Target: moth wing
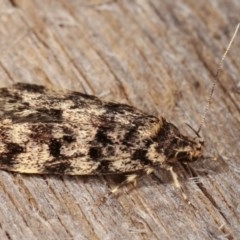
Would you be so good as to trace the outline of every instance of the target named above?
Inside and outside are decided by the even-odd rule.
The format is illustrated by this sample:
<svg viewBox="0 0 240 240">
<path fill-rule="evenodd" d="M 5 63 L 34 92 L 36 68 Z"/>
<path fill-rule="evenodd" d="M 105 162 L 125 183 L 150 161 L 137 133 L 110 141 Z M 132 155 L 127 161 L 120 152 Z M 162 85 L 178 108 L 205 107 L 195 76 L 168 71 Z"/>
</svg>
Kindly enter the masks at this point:
<svg viewBox="0 0 240 240">
<path fill-rule="evenodd" d="M 148 158 L 147 149 L 151 141 L 152 134 L 160 125 L 160 120 L 152 116 L 147 115 L 128 105 L 104 102 L 93 96 L 71 91 L 52 90 L 39 85 L 29 84 L 17 84 L 10 88 L 0 88 L 0 168 L 5 170 L 26 173 L 42 173 L 80 175 L 93 175 L 124 173 L 131 172 L 143 169 L 147 165 L 151 163 L 151 159 Z"/>
</svg>

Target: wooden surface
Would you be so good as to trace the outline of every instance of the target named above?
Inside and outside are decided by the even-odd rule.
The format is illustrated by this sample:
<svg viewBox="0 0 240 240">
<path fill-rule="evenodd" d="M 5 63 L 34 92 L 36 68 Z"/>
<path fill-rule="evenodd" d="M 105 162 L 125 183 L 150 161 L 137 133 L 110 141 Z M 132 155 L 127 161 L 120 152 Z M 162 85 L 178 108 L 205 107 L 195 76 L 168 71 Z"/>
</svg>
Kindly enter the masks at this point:
<svg viewBox="0 0 240 240">
<path fill-rule="evenodd" d="M 239 20 L 240 1 L 188 0 L 172 1 L 149 0 L 117 1 L 105 0 L 38 1 L 34 0 L 0 0 L 0 72 L 1 86 L 8 86 L 17 81 L 38 83 L 77 90 L 99 96 L 103 99 L 130 104 L 148 113 L 158 116 L 162 115 L 175 124 L 185 133 L 193 134 L 185 125 L 185 121 L 195 128 L 199 126 L 214 72 Z M 207 124 L 202 133 L 206 143 L 205 156 L 218 156 L 218 161 L 207 158 L 201 163 L 194 164 L 192 174 L 181 166 L 176 166 L 184 188 L 195 208 L 188 206 L 183 200 L 180 193 L 174 188 L 168 175 L 161 171 L 162 183 L 155 177 L 144 177 L 135 189 L 129 186 L 123 188 L 119 196 L 111 199 L 99 207 L 95 204 L 117 181 L 112 177 L 64 177 L 24 175 L 0 171 L 0 239 L 108 239 L 240 239 L 240 76 L 240 34 L 238 34 L 230 53 L 224 64 L 224 69 L 213 99 L 213 106 L 207 117 Z"/>
</svg>

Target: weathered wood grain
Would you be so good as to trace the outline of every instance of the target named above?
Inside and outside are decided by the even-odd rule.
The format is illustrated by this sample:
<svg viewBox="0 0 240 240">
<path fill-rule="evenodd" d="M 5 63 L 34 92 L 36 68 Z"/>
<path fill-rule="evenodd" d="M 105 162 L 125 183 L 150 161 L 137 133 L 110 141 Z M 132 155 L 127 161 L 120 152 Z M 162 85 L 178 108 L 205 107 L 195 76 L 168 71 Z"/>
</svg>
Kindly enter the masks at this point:
<svg viewBox="0 0 240 240">
<path fill-rule="evenodd" d="M 168 1 L 146 0 L 81 0 L 61 1 L 13 0 L 0 0 L 0 72 L 1 86 L 6 86 L 18 81 L 38 83 L 82 91 L 100 96 L 105 100 L 111 100 L 130 104 L 148 113 L 158 116 L 163 115 L 174 123 L 182 130 L 192 134 L 185 125 L 185 121 L 195 128 L 199 125 L 213 77 L 218 63 L 239 19 L 240 4 L 238 0 L 223 1 L 205 0 L 198 1 L 190 0 Z M 215 162 L 209 159 L 192 167 L 196 170 L 191 174 L 180 165 L 178 168 L 184 187 L 195 209 L 185 203 L 165 172 L 160 172 L 164 183 L 160 183 L 156 178 L 147 177 L 138 182 L 138 188 L 124 187 L 119 197 L 111 199 L 99 207 L 95 204 L 115 183 L 113 178 L 79 177 L 29 176 L 0 171 L 0 239 L 139 239 L 240 239 L 240 233 L 240 94 L 240 51 L 240 35 L 238 35 L 227 59 L 213 99 L 213 106 L 207 117 L 207 126 L 202 130 L 206 143 L 206 156 L 219 156 L 219 160 Z M 199 183 L 192 181 L 196 173 Z"/>
</svg>

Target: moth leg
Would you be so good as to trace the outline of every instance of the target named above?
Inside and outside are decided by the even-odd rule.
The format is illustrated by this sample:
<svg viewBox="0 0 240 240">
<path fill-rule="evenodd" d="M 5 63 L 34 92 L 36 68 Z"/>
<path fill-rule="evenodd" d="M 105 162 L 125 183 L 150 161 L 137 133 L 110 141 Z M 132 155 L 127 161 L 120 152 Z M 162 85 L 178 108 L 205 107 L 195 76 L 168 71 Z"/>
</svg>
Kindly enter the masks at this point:
<svg viewBox="0 0 240 240">
<path fill-rule="evenodd" d="M 146 168 L 138 174 L 133 174 L 127 175 L 125 180 L 123 181 L 117 186 L 111 190 L 109 194 L 112 195 L 112 194 L 116 194 L 122 186 L 126 185 L 130 183 L 133 183 L 134 187 L 135 185 L 136 187 L 137 179 L 139 179 L 143 176 L 145 175 L 149 175 L 153 173 L 154 171 L 155 170 L 151 167 L 148 167 Z"/>
<path fill-rule="evenodd" d="M 149 175 L 153 173 L 154 171 L 155 170 L 151 167 L 146 167 L 146 168 L 141 171 L 141 172 L 137 174 L 135 173 L 127 175 L 126 174 L 126 179 L 122 181 L 119 185 L 110 190 L 110 192 L 103 197 L 100 201 L 101 201 L 101 203 L 105 202 L 107 199 L 113 195 L 118 194 L 116 193 L 120 190 L 119 189 L 126 185 L 130 183 L 133 183 L 134 186 L 136 186 L 137 180 L 141 178 L 141 177 L 145 175 Z"/>
<path fill-rule="evenodd" d="M 172 177 L 174 184 L 175 187 L 181 191 L 182 196 L 185 202 L 186 201 L 189 205 L 193 205 L 192 204 L 189 200 L 187 195 L 185 193 L 182 187 L 180 182 L 179 182 L 177 173 L 174 171 L 172 166 L 169 166 L 165 167 L 170 173 Z"/>
</svg>

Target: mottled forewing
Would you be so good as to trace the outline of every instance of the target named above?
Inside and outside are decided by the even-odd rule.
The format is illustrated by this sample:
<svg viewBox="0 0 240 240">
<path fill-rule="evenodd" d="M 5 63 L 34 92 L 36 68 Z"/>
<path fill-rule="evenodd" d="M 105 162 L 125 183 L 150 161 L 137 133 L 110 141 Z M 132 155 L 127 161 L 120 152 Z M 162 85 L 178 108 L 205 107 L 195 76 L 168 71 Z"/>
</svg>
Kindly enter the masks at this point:
<svg viewBox="0 0 240 240">
<path fill-rule="evenodd" d="M 95 97 L 77 92 L 56 90 L 48 89 L 39 85 L 19 83 L 10 88 L 0 88 L 0 168 L 5 170 L 26 173 L 42 173 L 80 175 L 97 175 L 115 173 L 126 173 L 142 169 L 150 163 L 147 149 L 152 142 L 152 136 L 160 126 L 160 122 L 157 118 L 145 114 L 128 105 L 104 102 Z"/>
</svg>

